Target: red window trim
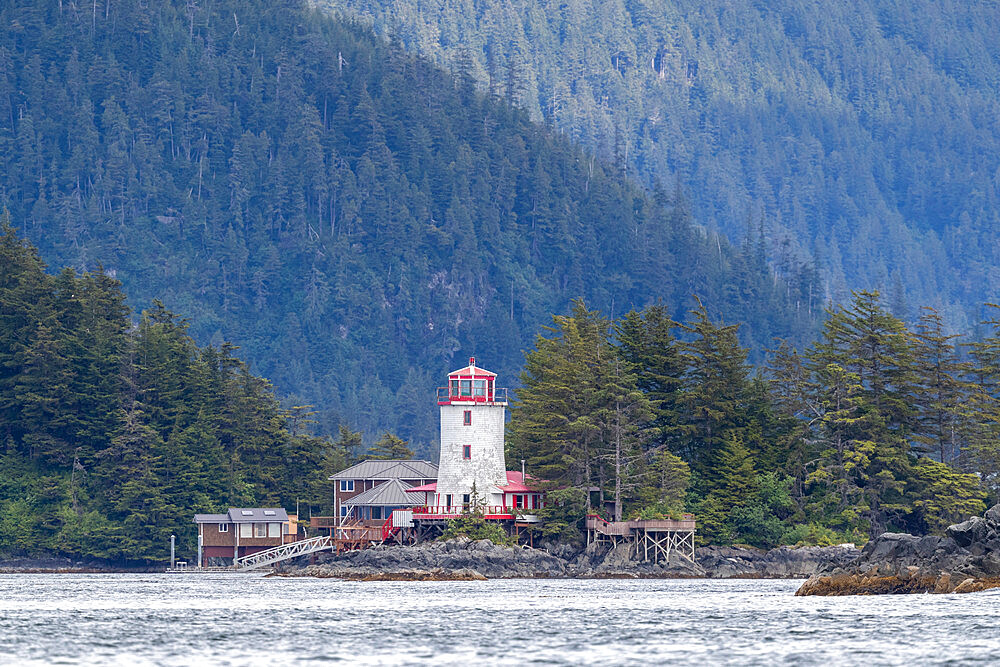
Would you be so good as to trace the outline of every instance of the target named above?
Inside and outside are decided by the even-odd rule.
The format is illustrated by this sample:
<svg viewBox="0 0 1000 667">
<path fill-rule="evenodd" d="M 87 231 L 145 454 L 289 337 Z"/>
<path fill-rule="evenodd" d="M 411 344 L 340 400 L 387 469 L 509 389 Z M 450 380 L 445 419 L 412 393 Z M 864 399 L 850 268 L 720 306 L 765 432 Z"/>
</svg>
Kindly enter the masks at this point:
<svg viewBox="0 0 1000 667">
<path fill-rule="evenodd" d="M 472 424 L 472 410 L 464 410 L 463 413 L 463 425 L 468 426 Z"/>
<path fill-rule="evenodd" d="M 462 452 L 464 460 L 471 460 L 471 445 L 463 445 L 463 449 Z"/>
</svg>

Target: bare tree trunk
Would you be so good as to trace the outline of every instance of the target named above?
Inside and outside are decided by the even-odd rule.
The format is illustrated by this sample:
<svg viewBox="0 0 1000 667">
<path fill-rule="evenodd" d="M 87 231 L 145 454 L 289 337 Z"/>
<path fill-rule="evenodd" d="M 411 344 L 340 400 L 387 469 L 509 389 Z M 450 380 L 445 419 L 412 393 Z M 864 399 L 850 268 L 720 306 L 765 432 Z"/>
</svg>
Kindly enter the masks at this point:
<svg viewBox="0 0 1000 667">
<path fill-rule="evenodd" d="M 621 415 L 621 407 L 620 402 L 616 403 L 615 442 L 615 521 L 622 521 L 622 508 L 621 504 L 622 488 L 622 438 Z"/>
</svg>

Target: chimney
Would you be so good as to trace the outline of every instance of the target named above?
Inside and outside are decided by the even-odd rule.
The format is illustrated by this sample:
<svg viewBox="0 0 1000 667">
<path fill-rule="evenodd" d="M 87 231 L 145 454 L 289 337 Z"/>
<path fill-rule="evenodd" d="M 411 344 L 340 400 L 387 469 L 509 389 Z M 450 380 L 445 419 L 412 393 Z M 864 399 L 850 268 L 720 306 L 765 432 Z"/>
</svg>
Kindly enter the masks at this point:
<svg viewBox="0 0 1000 667">
<path fill-rule="evenodd" d="M 470 357 L 469 362 L 470 367 L 474 367 L 475 365 L 475 357 Z"/>
</svg>

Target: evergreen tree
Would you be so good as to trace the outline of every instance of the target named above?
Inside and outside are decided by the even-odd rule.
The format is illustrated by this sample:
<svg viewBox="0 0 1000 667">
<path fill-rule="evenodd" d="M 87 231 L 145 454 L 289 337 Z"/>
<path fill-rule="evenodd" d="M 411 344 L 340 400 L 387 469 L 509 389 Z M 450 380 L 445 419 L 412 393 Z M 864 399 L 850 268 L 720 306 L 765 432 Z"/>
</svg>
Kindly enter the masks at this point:
<svg viewBox="0 0 1000 667">
<path fill-rule="evenodd" d="M 920 457 L 914 467 L 914 477 L 910 491 L 913 509 L 918 515 L 923 531 L 941 533 L 950 525 L 964 520 L 970 516 L 980 516 L 986 508 L 984 501 L 985 494 L 976 475 L 962 473 L 945 464 L 926 457 Z"/>
<path fill-rule="evenodd" d="M 660 449 L 653 456 L 645 472 L 645 482 L 639 494 L 644 507 L 633 514 L 639 518 L 677 518 L 682 513 L 690 479 L 690 467 L 686 462 L 666 449 Z"/>
<path fill-rule="evenodd" d="M 702 481 L 711 484 L 706 473 L 727 442 L 737 436 L 745 426 L 743 410 L 748 382 L 747 350 L 740 345 L 737 335 L 738 325 L 717 324 L 711 320 L 703 304 L 691 313 L 693 321 L 682 326 L 693 338 L 681 346 L 688 370 L 681 400 L 684 411 L 682 426 L 684 437 L 683 451 Z"/>
<path fill-rule="evenodd" d="M 657 430 L 656 436 L 650 444 L 657 447 L 665 446 L 676 452 L 680 445 L 677 427 L 681 414 L 680 398 L 686 369 L 686 365 L 673 332 L 680 326 L 669 317 L 666 306 L 657 303 L 639 312 L 630 310 L 615 326 L 615 336 L 619 353 L 630 373 L 636 376 L 637 387 L 645 394 L 653 411 L 651 426 Z"/>
<path fill-rule="evenodd" d="M 964 429 L 962 413 L 971 387 L 964 379 L 968 371 L 968 365 L 959 360 L 952 342 L 958 336 L 945 334 L 943 320 L 934 309 L 924 307 L 914 335 L 914 371 L 918 379 L 914 388 L 914 404 L 916 415 L 913 438 L 919 452 L 936 456 L 940 462 L 947 463 L 957 459 Z"/>
<path fill-rule="evenodd" d="M 388 433 L 384 433 L 378 441 L 369 449 L 367 458 L 379 460 L 407 460 L 413 458 L 414 452 L 407 445 L 408 443 L 395 435 Z"/>
</svg>

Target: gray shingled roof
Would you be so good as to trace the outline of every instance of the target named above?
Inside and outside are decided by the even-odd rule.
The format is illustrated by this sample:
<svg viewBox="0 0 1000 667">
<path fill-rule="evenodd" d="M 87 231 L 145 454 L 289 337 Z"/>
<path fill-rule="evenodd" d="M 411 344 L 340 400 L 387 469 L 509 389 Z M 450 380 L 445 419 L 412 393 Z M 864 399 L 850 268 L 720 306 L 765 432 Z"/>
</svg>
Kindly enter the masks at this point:
<svg viewBox="0 0 1000 667">
<path fill-rule="evenodd" d="M 228 514 L 230 522 L 235 523 L 266 522 L 286 522 L 289 520 L 286 511 L 282 508 L 230 508 Z"/>
<path fill-rule="evenodd" d="M 286 511 L 282 508 L 230 508 L 226 514 L 195 514 L 194 523 L 236 523 L 269 522 L 287 522 L 289 518 Z"/>
<path fill-rule="evenodd" d="M 400 479 L 437 479 L 437 465 L 425 460 L 366 460 L 329 477 L 330 480 L 351 479 L 373 479 L 377 480 Z"/>
<path fill-rule="evenodd" d="M 391 479 L 343 502 L 344 506 L 410 506 L 414 504 L 413 498 L 406 493 L 406 489 L 412 486 L 397 479 Z"/>
</svg>

